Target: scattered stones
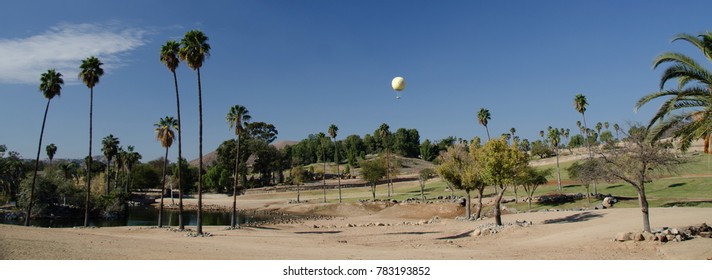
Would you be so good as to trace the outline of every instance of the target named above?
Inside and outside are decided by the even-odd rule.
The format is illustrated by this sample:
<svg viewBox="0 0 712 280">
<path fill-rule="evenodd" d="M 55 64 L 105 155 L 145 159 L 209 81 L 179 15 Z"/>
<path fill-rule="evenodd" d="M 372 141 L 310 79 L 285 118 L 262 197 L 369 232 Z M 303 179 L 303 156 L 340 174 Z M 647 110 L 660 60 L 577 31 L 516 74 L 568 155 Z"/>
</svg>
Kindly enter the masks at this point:
<svg viewBox="0 0 712 280">
<path fill-rule="evenodd" d="M 692 226 L 676 228 L 672 228 L 666 227 L 653 229 L 652 232 L 642 232 L 638 233 L 624 232 L 617 233 L 614 239 L 616 241 L 622 242 L 630 240 L 637 241 L 657 241 L 662 243 L 671 242 L 680 242 L 694 238 L 696 236 L 703 238 L 710 238 L 712 234 L 712 228 L 704 223 L 696 226 Z"/>
<path fill-rule="evenodd" d="M 633 233 L 627 232 L 621 232 L 617 233 L 614 240 L 617 241 L 622 242 L 626 241 L 631 240 L 631 234 Z"/>
</svg>

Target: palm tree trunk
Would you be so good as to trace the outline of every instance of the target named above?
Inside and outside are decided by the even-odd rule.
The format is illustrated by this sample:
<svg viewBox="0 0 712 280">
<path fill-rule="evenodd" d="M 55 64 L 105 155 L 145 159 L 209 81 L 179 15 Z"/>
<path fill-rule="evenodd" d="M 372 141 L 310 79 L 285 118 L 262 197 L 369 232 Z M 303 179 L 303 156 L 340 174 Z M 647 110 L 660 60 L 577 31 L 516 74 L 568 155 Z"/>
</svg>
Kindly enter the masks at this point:
<svg viewBox="0 0 712 280">
<path fill-rule="evenodd" d="M 559 192 L 563 191 L 562 190 L 561 179 L 560 167 L 559 160 L 559 150 L 557 146 L 556 150 L 556 154 L 557 172 L 557 184 Z"/>
<path fill-rule="evenodd" d="M 110 187 L 109 186 L 110 182 L 109 169 L 111 161 L 111 160 L 107 158 L 106 176 L 106 195 L 108 196 L 110 191 Z"/>
<path fill-rule="evenodd" d="M 342 203 L 342 193 L 340 181 L 341 175 L 340 170 L 340 166 L 338 158 L 338 146 L 336 141 L 334 137 L 333 139 L 335 147 L 335 158 L 337 170 L 338 185 L 339 195 L 339 203 Z"/>
<path fill-rule="evenodd" d="M 591 146 L 589 141 L 588 132 L 585 116 L 585 113 L 581 112 L 582 115 L 584 127 L 584 138 L 589 154 L 589 159 L 593 158 L 592 157 L 592 153 Z"/>
<path fill-rule="evenodd" d="M 325 150 L 323 146 L 323 139 L 322 142 L 322 151 L 323 169 L 323 202 L 326 203 L 326 165 Z"/>
<path fill-rule="evenodd" d="M 179 201 L 179 210 L 178 221 L 180 230 L 184 230 L 183 215 L 183 195 L 181 167 L 182 151 L 182 131 L 181 127 L 182 125 L 181 121 L 180 104 L 179 92 L 178 87 L 176 71 L 172 71 L 173 75 L 176 95 L 177 117 L 178 123 L 178 168 L 177 175 L 178 179 Z"/>
<path fill-rule="evenodd" d="M 90 120 L 89 131 L 89 156 L 87 161 L 87 165 L 86 169 L 87 173 L 86 178 L 87 176 L 86 189 L 85 208 L 84 227 L 88 227 L 89 205 L 90 194 L 91 182 L 91 176 L 92 154 L 92 132 L 93 127 L 92 123 L 93 119 L 93 86 L 90 89 L 90 112 L 89 116 Z"/>
<path fill-rule="evenodd" d="M 202 148 L 203 140 L 203 132 L 202 109 L 202 94 L 201 85 L 200 68 L 197 68 L 198 82 L 198 95 L 199 117 L 199 155 L 198 190 L 198 208 L 196 221 L 197 225 L 197 234 L 201 235 L 203 234 L 202 227 L 202 184 L 203 156 L 203 152 Z"/>
<path fill-rule="evenodd" d="M 297 203 L 300 203 L 300 187 L 299 189 L 300 185 L 298 183 L 297 186 Z"/>
<path fill-rule="evenodd" d="M 240 140 L 240 136 L 238 132 L 236 143 L 236 163 L 234 176 L 233 201 L 232 209 L 231 222 L 230 226 L 235 229 L 237 222 L 236 199 L 238 186 L 239 170 L 239 156 Z"/>
<path fill-rule="evenodd" d="M 35 166 L 32 184 L 30 195 L 30 199 L 28 204 L 27 213 L 27 217 L 25 218 L 24 225 L 29 227 L 29 221 L 32 213 L 32 209 L 34 200 L 34 192 L 36 184 L 37 175 L 39 167 L 39 160 L 41 152 L 42 143 L 44 128 L 45 128 L 46 120 L 51 99 L 48 99 L 45 110 L 38 147 L 37 158 L 36 156 Z"/>
<path fill-rule="evenodd" d="M 166 180 L 166 172 L 168 151 L 168 147 L 166 147 L 165 150 L 164 162 L 163 166 L 162 181 L 162 187 L 160 197 L 160 204 L 158 220 L 158 227 L 162 229 L 163 223 L 163 215 L 164 203 L 164 199 Z"/>
<path fill-rule="evenodd" d="M 488 139 L 488 141 L 491 140 L 489 130 L 488 132 L 488 127 L 485 125 L 487 135 Z"/>
<path fill-rule="evenodd" d="M 708 154 L 710 153 L 709 149 L 710 143 L 710 137 L 712 137 L 712 134 L 709 134 L 704 136 L 704 145 L 703 150 L 704 148 L 704 154 Z"/>
<path fill-rule="evenodd" d="M 387 197 L 391 197 L 391 188 L 390 169 L 390 155 L 389 150 L 386 146 L 386 153 L 387 171 L 387 179 L 386 177 L 387 185 Z"/>
</svg>

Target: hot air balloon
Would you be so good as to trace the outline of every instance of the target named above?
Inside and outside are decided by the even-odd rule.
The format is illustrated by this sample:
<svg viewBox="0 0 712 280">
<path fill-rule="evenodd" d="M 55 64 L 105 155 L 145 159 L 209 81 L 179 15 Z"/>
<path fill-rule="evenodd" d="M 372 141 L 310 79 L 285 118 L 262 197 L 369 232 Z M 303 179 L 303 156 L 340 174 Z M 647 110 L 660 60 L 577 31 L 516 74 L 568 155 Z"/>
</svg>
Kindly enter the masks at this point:
<svg viewBox="0 0 712 280">
<path fill-rule="evenodd" d="M 393 79 L 391 83 L 392 87 L 396 92 L 396 98 L 399 99 L 400 99 L 400 91 L 402 91 L 405 87 L 405 82 L 404 78 L 399 76 L 394 78 Z"/>
</svg>

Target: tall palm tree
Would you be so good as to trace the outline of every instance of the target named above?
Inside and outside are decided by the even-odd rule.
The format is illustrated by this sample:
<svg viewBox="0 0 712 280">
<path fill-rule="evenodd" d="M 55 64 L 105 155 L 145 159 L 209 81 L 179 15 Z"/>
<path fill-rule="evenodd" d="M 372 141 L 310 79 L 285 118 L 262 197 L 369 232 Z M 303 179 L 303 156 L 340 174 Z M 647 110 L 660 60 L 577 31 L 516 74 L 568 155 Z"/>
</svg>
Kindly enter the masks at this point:
<svg viewBox="0 0 712 280">
<path fill-rule="evenodd" d="M 559 162 L 559 149 L 560 137 L 560 133 L 558 129 L 554 128 L 549 130 L 548 135 L 549 140 L 556 154 L 557 172 L 557 182 L 558 190 L 562 192 L 561 179 L 560 169 Z"/>
<path fill-rule="evenodd" d="M 616 123 L 613 126 L 613 127 L 616 133 L 616 138 L 620 140 L 619 137 L 620 126 Z"/>
<path fill-rule="evenodd" d="M 335 138 L 337 136 L 338 128 L 335 124 L 331 124 L 328 129 L 328 133 L 334 143 L 335 151 L 335 157 L 334 157 L 337 169 L 338 186 L 339 194 L 339 203 L 342 203 L 342 196 L 340 180 L 341 177 L 339 161 L 338 156 L 338 146 L 336 141 Z"/>
<path fill-rule="evenodd" d="M 46 146 L 46 151 L 49 161 L 50 166 L 51 164 L 55 154 L 56 154 L 57 148 L 58 147 L 54 144 L 52 143 Z"/>
<path fill-rule="evenodd" d="M 161 146 L 165 148 L 165 153 L 163 166 L 162 181 L 162 185 L 160 203 L 160 207 L 158 219 L 158 227 L 161 228 L 163 224 L 163 215 L 164 199 L 166 180 L 166 170 L 168 159 L 168 151 L 173 142 L 175 138 L 174 130 L 178 130 L 178 121 L 172 117 L 166 116 L 165 118 L 161 118 L 159 122 L 154 125 L 155 129 L 154 130 L 156 134 L 156 138 L 161 144 Z"/>
<path fill-rule="evenodd" d="M 192 30 L 187 32 L 181 42 L 181 47 L 178 54 L 180 59 L 186 62 L 189 67 L 197 72 L 198 82 L 198 100 L 199 122 L 199 161 L 198 184 L 198 207 L 196 223 L 197 221 L 197 234 L 203 235 L 202 226 L 202 187 L 203 153 L 202 149 L 203 139 L 202 102 L 202 96 L 201 77 L 200 70 L 205 60 L 210 54 L 210 46 L 207 42 L 208 38 L 204 33 L 198 30 Z"/>
<path fill-rule="evenodd" d="M 656 57 L 653 63 L 654 69 L 663 64 L 671 64 L 663 73 L 660 80 L 660 91 L 649 94 L 641 98 L 635 105 L 636 110 L 652 100 L 660 98 L 670 98 L 664 101 L 649 123 L 648 128 L 652 128 L 650 138 L 654 140 L 658 139 L 666 132 L 673 128 L 677 128 L 673 135 L 676 138 L 680 139 L 683 145 L 700 138 L 704 138 L 704 153 L 709 153 L 710 139 L 712 132 L 712 72 L 687 55 L 675 52 L 667 52 Z M 690 43 L 704 55 L 708 62 L 712 62 L 712 32 L 708 31 L 697 36 L 686 34 L 679 34 L 673 38 L 673 42 L 679 40 Z M 678 80 L 677 88 L 664 90 L 665 85 L 669 80 Z"/>
<path fill-rule="evenodd" d="M 237 222 L 236 199 L 239 183 L 240 172 L 239 174 L 240 156 L 239 152 L 240 148 L 240 142 L 241 136 L 244 132 L 247 125 L 251 118 L 249 111 L 246 107 L 239 105 L 234 105 L 229 111 L 226 117 L 227 122 L 229 123 L 230 129 L 235 128 L 236 142 L 236 159 L 234 175 L 233 192 L 233 204 L 231 220 L 231 228 L 237 228 Z"/>
<path fill-rule="evenodd" d="M 391 168 L 390 163 L 391 165 L 390 150 L 389 139 L 390 135 L 389 126 L 385 123 L 380 125 L 377 131 L 383 142 L 383 145 L 386 152 L 386 163 L 387 167 L 386 178 L 387 183 L 388 197 L 392 196 L 391 195 Z"/>
<path fill-rule="evenodd" d="M 608 130 L 610 126 L 609 123 L 610 122 L 604 122 L 603 125 L 606 130 Z"/>
<path fill-rule="evenodd" d="M 596 123 L 595 128 L 597 132 L 598 135 L 600 135 L 600 131 L 602 130 L 603 126 L 601 122 L 597 122 L 599 123 Z"/>
<path fill-rule="evenodd" d="M 321 151 L 322 153 L 321 158 L 323 162 L 323 173 L 322 177 L 323 181 L 323 202 L 326 203 L 326 169 L 325 146 L 324 141 L 326 137 L 326 136 L 323 132 L 319 132 L 317 135 L 318 142 L 320 143 Z"/>
<path fill-rule="evenodd" d="M 488 130 L 488 122 L 491 118 L 491 115 L 488 109 L 482 108 L 481 108 L 477 114 L 477 117 L 479 124 L 483 125 L 486 129 L 487 134 L 488 138 L 488 142 L 490 139 L 490 134 Z"/>
<path fill-rule="evenodd" d="M 585 114 L 586 108 L 588 105 L 587 100 L 585 96 L 581 94 L 577 94 L 574 99 L 574 104 L 575 110 L 581 114 L 583 119 L 583 131 L 588 131 L 586 123 Z M 584 136 L 584 139 L 588 149 L 589 153 L 589 158 L 592 158 L 592 153 L 588 135 L 587 136 L 587 132 Z"/>
<path fill-rule="evenodd" d="M 89 123 L 89 152 L 87 168 L 86 196 L 85 203 L 85 212 L 84 227 L 88 226 L 89 204 L 91 181 L 91 176 L 90 167 L 92 163 L 92 146 L 93 112 L 93 89 L 99 82 L 100 77 L 104 75 L 104 71 L 100 66 L 104 64 L 97 58 L 92 56 L 84 60 L 83 59 L 80 68 L 81 70 L 78 75 L 79 77 L 90 90 L 90 100 Z"/>
<path fill-rule="evenodd" d="M 29 203 L 28 202 L 27 215 L 24 225 L 29 227 L 29 222 L 32 212 L 34 197 L 34 193 L 39 165 L 39 159 L 41 150 L 43 135 L 48 111 L 51 100 L 56 96 L 60 96 L 62 87 L 64 83 L 61 73 L 57 72 L 52 68 L 45 73 L 41 74 L 39 89 L 47 99 L 40 135 L 36 160 L 35 165 Z"/>
<path fill-rule="evenodd" d="M 116 165 L 115 169 L 114 188 L 118 188 L 119 170 L 123 171 L 125 167 L 126 155 L 127 154 L 125 150 L 124 150 L 122 146 L 118 146 L 115 164 Z"/>
<path fill-rule="evenodd" d="M 511 129 L 510 127 L 510 132 L 513 139 L 516 137 L 515 134 L 516 130 L 513 126 Z"/>
<path fill-rule="evenodd" d="M 111 162 L 118 152 L 118 147 L 120 140 L 111 134 L 102 139 L 102 151 L 107 160 L 106 173 L 106 195 L 108 195 L 110 190 L 109 186 L 110 182 L 109 169 L 111 165 Z"/>
<path fill-rule="evenodd" d="M 174 85 L 176 96 L 177 121 L 178 125 L 177 129 L 178 135 L 178 163 L 180 163 L 182 156 L 182 137 L 181 124 L 180 101 L 177 79 L 176 70 L 180 63 L 180 61 L 178 57 L 180 49 L 180 43 L 169 39 L 162 47 L 160 53 L 160 60 L 168 69 L 173 74 Z M 182 179 L 181 168 L 178 168 L 176 176 L 177 176 L 177 185 L 179 192 L 179 210 L 178 221 L 180 230 L 184 230 L 183 215 L 183 196 Z"/>
</svg>

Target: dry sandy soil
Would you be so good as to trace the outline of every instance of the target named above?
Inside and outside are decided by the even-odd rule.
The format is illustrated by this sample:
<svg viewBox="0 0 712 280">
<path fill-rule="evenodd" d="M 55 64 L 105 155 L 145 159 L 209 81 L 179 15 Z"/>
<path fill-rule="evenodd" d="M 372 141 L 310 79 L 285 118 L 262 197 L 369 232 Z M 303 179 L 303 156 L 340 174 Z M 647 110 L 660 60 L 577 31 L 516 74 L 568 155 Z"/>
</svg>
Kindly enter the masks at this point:
<svg viewBox="0 0 712 280">
<path fill-rule="evenodd" d="M 68 228 L 41 228 L 0 225 L 0 259 L 250 259 L 254 260 L 277 259 L 442 259 L 448 260 L 491 259 L 509 260 L 514 259 L 614 259 L 707 259 L 712 257 L 712 238 L 697 238 L 682 242 L 615 242 L 612 238 L 620 231 L 639 231 L 642 223 L 639 209 L 618 209 L 524 213 L 503 215 L 504 222 L 531 221 L 531 226 L 511 226 L 496 234 L 483 236 L 474 236 L 473 231 L 481 225 L 494 222 L 491 218 L 478 221 L 464 221 L 453 218 L 462 214 L 462 208 L 453 203 L 425 204 L 398 204 L 388 206 L 384 204 L 291 204 L 263 199 L 241 199 L 241 206 L 256 209 L 275 209 L 297 213 L 330 214 L 333 218 L 228 230 L 222 226 L 206 226 L 203 230 L 213 235 L 209 237 L 187 237 L 186 233 L 164 228 L 144 227 Z M 654 227 L 668 226 L 673 227 L 712 222 L 712 208 L 665 208 L 651 210 L 651 222 Z M 206 204 L 214 202 L 217 207 L 230 200 L 207 197 Z M 435 216 L 441 217 L 432 223 L 418 224 Z"/>
</svg>

